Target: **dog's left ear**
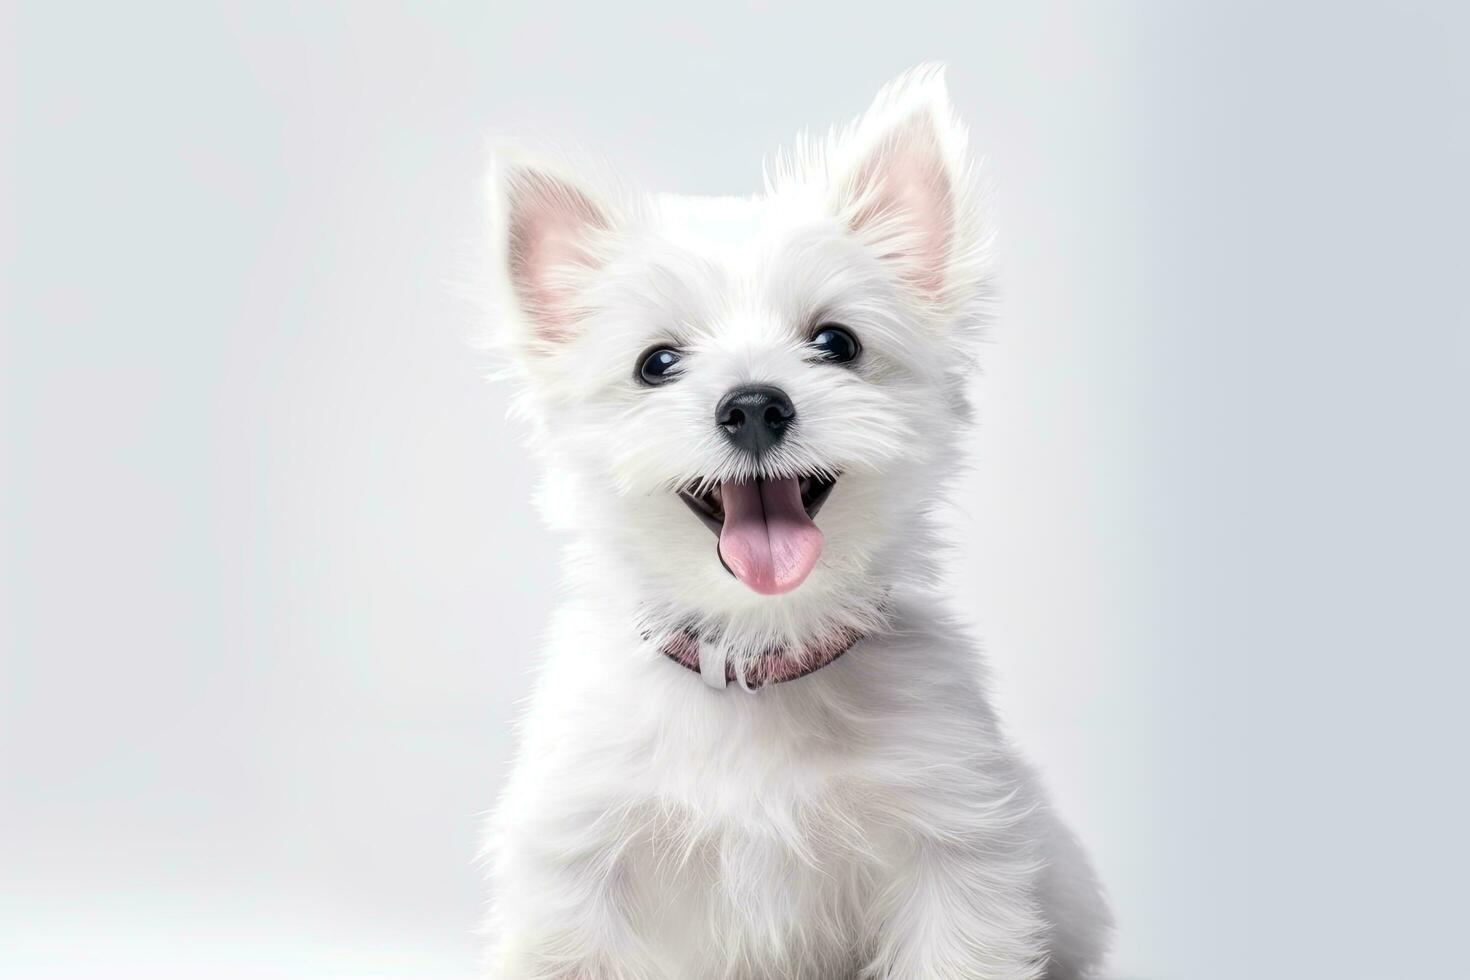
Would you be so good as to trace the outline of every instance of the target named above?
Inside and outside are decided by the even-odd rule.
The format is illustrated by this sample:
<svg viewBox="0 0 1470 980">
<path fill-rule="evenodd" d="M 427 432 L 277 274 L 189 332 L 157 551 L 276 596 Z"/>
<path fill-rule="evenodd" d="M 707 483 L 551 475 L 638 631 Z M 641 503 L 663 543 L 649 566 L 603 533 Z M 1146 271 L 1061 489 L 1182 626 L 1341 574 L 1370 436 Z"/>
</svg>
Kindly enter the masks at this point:
<svg viewBox="0 0 1470 980">
<path fill-rule="evenodd" d="M 913 70 L 890 83 L 840 143 L 828 165 L 833 209 L 846 226 L 884 259 L 896 265 L 898 275 L 931 300 L 948 297 L 966 273 L 964 265 L 973 252 L 967 134 L 950 107 L 942 67 L 928 66 Z"/>
</svg>

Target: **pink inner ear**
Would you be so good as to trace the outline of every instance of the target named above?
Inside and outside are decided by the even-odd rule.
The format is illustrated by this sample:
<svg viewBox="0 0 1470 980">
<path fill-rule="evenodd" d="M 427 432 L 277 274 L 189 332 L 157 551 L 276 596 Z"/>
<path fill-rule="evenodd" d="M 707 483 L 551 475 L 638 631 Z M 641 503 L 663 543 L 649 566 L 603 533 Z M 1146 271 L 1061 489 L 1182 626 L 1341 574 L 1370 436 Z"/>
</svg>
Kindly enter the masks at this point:
<svg viewBox="0 0 1470 980">
<path fill-rule="evenodd" d="M 510 183 L 509 273 L 519 301 L 543 340 L 561 340 L 569 336 L 577 315 L 575 292 L 569 283 L 569 274 L 577 266 L 592 268 L 594 261 L 587 249 L 588 235 L 608 226 L 602 211 L 581 191 L 564 182 L 539 172 L 522 172 Z"/>
<path fill-rule="evenodd" d="M 953 208 L 952 185 L 931 119 L 926 115 L 909 121 L 887 136 L 855 174 L 853 189 L 861 204 L 851 223 L 857 232 L 880 222 L 903 236 L 884 257 L 905 260 L 907 278 L 924 291 L 937 292 L 943 288 L 953 233 Z"/>
</svg>

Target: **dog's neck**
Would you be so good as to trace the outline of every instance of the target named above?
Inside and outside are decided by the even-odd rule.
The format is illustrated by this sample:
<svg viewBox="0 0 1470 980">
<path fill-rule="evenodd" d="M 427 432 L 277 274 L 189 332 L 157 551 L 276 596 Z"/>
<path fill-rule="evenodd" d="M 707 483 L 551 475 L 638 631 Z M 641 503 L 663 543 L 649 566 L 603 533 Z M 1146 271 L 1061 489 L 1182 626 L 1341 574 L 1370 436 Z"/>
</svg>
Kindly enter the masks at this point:
<svg viewBox="0 0 1470 980">
<path fill-rule="evenodd" d="M 679 627 L 656 642 L 661 653 L 675 663 L 711 681 L 703 658 L 709 655 L 707 648 L 712 647 L 719 663 L 723 663 L 723 685 L 738 684 L 743 688 L 752 689 L 800 679 L 832 663 L 867 635 L 853 627 L 840 625 L 802 644 L 775 645 L 743 658 L 738 663 L 729 657 L 719 636 L 701 633 L 695 626 Z"/>
<path fill-rule="evenodd" d="M 706 608 L 672 597 L 663 583 L 649 580 L 637 565 L 626 563 L 598 548 L 575 547 L 567 581 L 570 592 L 600 608 L 606 620 L 627 622 L 649 656 L 670 661 L 700 675 L 714 687 L 734 682 L 749 687 L 795 680 L 832 663 L 862 639 L 889 631 L 897 599 L 907 589 L 898 582 L 925 582 L 927 569 L 889 560 L 880 565 L 884 574 L 861 581 L 847 580 L 840 589 L 820 591 L 803 597 L 801 603 L 753 604 L 739 610 Z"/>
<path fill-rule="evenodd" d="M 832 663 L 860 641 L 888 628 L 891 604 L 889 592 L 885 591 L 864 604 L 833 603 L 819 616 L 813 616 L 794 631 L 792 620 L 774 621 L 744 616 L 701 615 L 693 610 L 678 610 L 646 602 L 638 604 L 635 621 L 638 634 L 661 655 L 702 677 L 714 688 L 734 683 L 748 690 L 804 677 Z"/>
</svg>

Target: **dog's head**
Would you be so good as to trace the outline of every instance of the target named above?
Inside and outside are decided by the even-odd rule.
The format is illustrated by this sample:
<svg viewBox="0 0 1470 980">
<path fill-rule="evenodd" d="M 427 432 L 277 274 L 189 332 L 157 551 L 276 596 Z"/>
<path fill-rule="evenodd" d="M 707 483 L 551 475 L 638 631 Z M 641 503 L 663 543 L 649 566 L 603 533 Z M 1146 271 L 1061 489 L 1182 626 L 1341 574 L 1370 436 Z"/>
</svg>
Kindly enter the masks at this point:
<svg viewBox="0 0 1470 980">
<path fill-rule="evenodd" d="M 554 525 L 571 529 L 602 575 L 616 574 L 652 606 L 773 635 L 800 635 L 816 624 L 872 619 L 890 582 L 928 565 L 927 513 L 953 464 L 955 434 L 967 413 L 964 389 L 990 289 L 963 126 L 952 116 L 940 72 L 922 68 L 890 84 L 860 121 L 821 142 L 805 141 L 772 167 L 764 193 L 743 200 L 637 195 L 559 164 L 515 154 L 497 155 L 492 185 L 504 341 L 523 380 L 521 405 L 551 470 L 541 506 Z"/>
</svg>

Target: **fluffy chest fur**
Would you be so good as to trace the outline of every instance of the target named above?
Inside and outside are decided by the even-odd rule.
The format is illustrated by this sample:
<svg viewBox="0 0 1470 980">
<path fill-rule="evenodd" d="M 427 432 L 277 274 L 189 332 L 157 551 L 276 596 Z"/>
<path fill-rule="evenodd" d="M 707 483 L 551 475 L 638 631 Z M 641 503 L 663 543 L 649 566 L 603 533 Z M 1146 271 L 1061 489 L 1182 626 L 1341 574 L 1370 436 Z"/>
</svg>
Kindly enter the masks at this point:
<svg viewBox="0 0 1470 980">
<path fill-rule="evenodd" d="M 595 605 L 559 615 L 543 679 L 524 733 L 524 758 L 498 815 L 507 838 L 536 851 L 500 849 L 498 875 L 518 917 L 543 904 L 537 919 L 564 924 L 582 888 L 609 887 L 632 938 L 622 957 L 669 977 L 849 977 L 875 955 L 881 928 L 873 913 L 918 853 L 945 840 L 1022 840 L 1034 806 L 1022 771 L 1006 753 L 981 692 L 977 665 L 960 636 L 941 626 L 933 610 L 904 605 L 888 632 L 862 641 L 844 658 L 803 679 L 754 692 L 712 690 L 633 633 L 607 635 L 604 612 Z M 1025 844 L 998 855 L 989 871 L 1003 878 L 1028 874 L 1036 860 Z M 546 891 L 543 862 L 555 862 L 567 876 L 566 893 Z M 536 827 L 533 841 L 521 840 L 514 827 Z"/>
</svg>

